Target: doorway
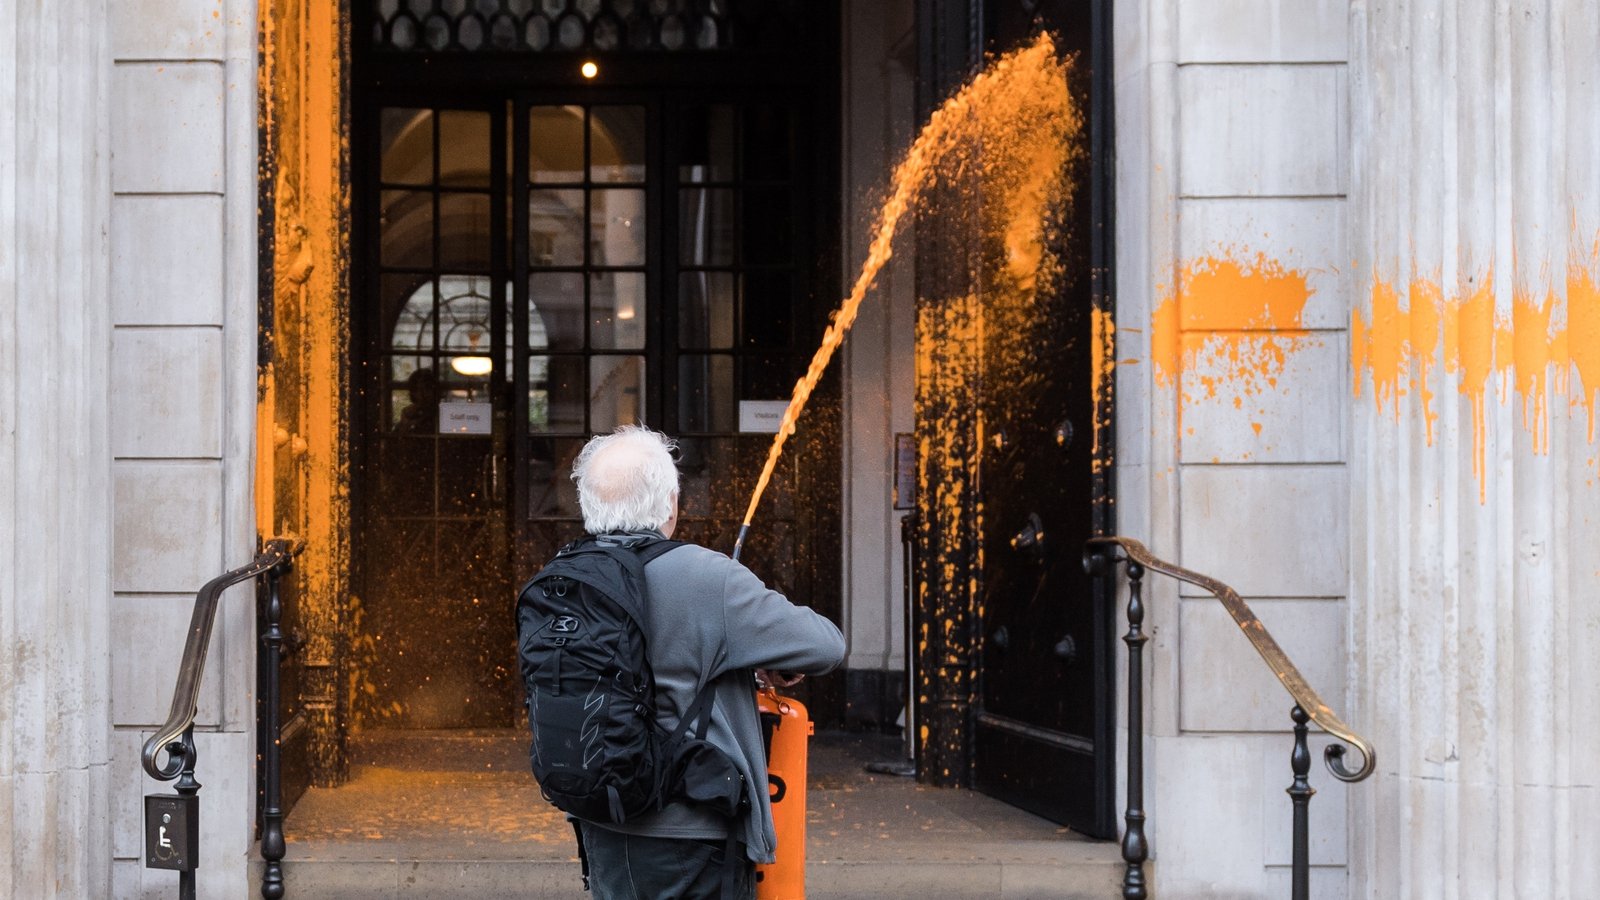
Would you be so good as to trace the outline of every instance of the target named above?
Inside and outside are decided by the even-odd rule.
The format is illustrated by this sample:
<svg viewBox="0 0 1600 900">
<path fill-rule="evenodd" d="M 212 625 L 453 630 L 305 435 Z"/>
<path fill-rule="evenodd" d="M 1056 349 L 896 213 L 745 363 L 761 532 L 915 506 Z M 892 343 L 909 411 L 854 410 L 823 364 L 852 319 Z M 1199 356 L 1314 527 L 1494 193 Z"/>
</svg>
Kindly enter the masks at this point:
<svg viewBox="0 0 1600 900">
<path fill-rule="evenodd" d="M 451 16 L 425 3 L 437 45 L 408 44 L 409 5 L 375 3 L 355 15 L 354 87 L 352 116 L 354 397 L 352 428 L 355 596 L 348 625 L 351 726 L 362 728 L 449 729 L 513 727 L 521 714 L 510 607 L 518 585 L 583 528 L 570 475 L 572 459 L 589 435 L 641 423 L 680 438 L 681 536 L 728 551 L 770 439 L 740 419 L 752 401 L 783 401 L 807 362 L 837 291 L 832 231 L 838 190 L 831 146 L 837 104 L 816 58 L 797 66 L 762 64 L 758 29 L 737 45 L 737 20 L 698 19 L 697 44 L 599 50 L 608 40 L 602 14 L 561 53 L 483 45 L 471 52 L 473 13 Z M 839 549 L 838 386 L 829 382 L 814 404 L 764 503 L 745 559 L 769 584 L 837 619 Z M 765 62 L 796 58 L 797 48 L 780 42 Z"/>
</svg>

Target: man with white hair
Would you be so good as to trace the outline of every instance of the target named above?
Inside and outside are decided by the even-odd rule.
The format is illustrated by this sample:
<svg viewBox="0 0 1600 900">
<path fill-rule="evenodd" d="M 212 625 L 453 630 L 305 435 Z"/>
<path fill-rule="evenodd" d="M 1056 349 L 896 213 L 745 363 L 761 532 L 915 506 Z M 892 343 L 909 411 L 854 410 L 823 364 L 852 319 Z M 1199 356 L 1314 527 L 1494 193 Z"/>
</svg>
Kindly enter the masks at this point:
<svg viewBox="0 0 1600 900">
<path fill-rule="evenodd" d="M 644 635 L 656 686 L 657 721 L 669 732 L 677 729 L 685 712 L 704 689 L 710 691 L 710 721 L 703 738 L 727 755 L 742 776 L 748 802 L 737 819 L 682 801 L 620 824 L 582 822 L 580 828 L 593 891 L 599 900 L 657 898 L 754 897 L 754 864 L 774 861 L 776 839 L 770 807 L 764 744 L 754 692 L 754 671 L 763 670 L 822 675 L 840 665 L 846 648 L 840 630 L 824 617 L 766 588 L 752 572 L 723 553 L 684 543 L 650 559 L 645 566 Z M 578 455 L 572 470 L 587 531 L 599 541 L 626 546 L 671 536 L 677 523 L 679 482 L 669 437 L 642 427 L 627 426 L 591 440 Z"/>
</svg>

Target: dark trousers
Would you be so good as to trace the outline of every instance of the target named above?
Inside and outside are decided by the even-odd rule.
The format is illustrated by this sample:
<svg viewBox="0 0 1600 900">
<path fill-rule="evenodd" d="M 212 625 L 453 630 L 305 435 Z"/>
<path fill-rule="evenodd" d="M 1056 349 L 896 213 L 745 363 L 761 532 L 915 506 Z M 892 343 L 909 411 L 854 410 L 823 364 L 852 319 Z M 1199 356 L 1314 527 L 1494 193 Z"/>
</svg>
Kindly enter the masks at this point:
<svg viewBox="0 0 1600 900">
<path fill-rule="evenodd" d="M 738 851 L 743 848 L 735 843 L 736 859 L 728 861 L 728 841 L 717 839 L 664 838 L 629 835 L 586 824 L 582 826 L 584 850 L 587 856 L 591 891 L 595 900 L 717 900 L 726 896 L 735 900 L 752 900 L 755 895 L 754 865 Z M 729 893 L 723 894 L 725 878 L 730 878 Z"/>
</svg>

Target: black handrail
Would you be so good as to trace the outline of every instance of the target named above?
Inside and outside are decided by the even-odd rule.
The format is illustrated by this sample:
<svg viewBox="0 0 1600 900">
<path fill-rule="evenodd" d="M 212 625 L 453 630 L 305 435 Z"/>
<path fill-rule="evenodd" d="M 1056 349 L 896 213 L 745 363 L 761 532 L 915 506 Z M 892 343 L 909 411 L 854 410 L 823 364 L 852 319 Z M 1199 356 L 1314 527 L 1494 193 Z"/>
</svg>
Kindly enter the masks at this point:
<svg viewBox="0 0 1600 900">
<path fill-rule="evenodd" d="M 1308 804 L 1314 792 L 1307 779 L 1311 758 L 1307 742 L 1307 722 L 1314 723 L 1342 743 L 1329 744 L 1323 756 L 1332 775 L 1345 782 L 1358 782 L 1370 776 L 1376 767 L 1373 745 L 1347 725 L 1319 696 L 1236 591 L 1224 583 L 1160 559 L 1131 537 L 1110 536 L 1089 539 L 1084 552 L 1084 569 L 1094 576 L 1111 575 L 1114 565 L 1125 564 L 1130 588 L 1126 614 L 1130 629 L 1123 638 L 1128 647 L 1128 777 L 1124 835 L 1122 845 L 1125 867 L 1123 897 L 1127 900 L 1144 900 L 1149 895 L 1143 867 L 1149 853 L 1144 829 L 1142 751 L 1143 714 L 1142 649 L 1148 639 L 1143 630 L 1145 611 L 1142 599 L 1142 577 L 1147 569 L 1202 588 L 1218 599 L 1295 702 L 1291 715 L 1295 742 L 1291 755 L 1293 782 L 1288 790 L 1293 806 L 1292 899 L 1303 900 L 1309 896 Z M 1361 765 L 1353 770 L 1345 766 L 1346 743 L 1362 755 Z"/>
<path fill-rule="evenodd" d="M 230 571 L 206 583 L 197 594 L 168 718 L 144 744 L 142 750 L 142 764 L 146 774 L 159 781 L 177 781 L 175 788 L 181 796 L 194 796 L 201 786 L 193 777 L 197 754 L 193 734 L 198 708 L 199 685 L 204 671 L 211 634 L 222 594 L 230 587 L 267 574 L 274 582 L 290 569 L 293 558 L 304 544 L 286 539 L 274 539 L 266 542 L 261 551 L 249 564 Z M 194 873 L 191 869 L 180 872 L 180 899 L 194 898 Z M 164 765 L 158 761 L 163 750 L 168 755 Z"/>
</svg>

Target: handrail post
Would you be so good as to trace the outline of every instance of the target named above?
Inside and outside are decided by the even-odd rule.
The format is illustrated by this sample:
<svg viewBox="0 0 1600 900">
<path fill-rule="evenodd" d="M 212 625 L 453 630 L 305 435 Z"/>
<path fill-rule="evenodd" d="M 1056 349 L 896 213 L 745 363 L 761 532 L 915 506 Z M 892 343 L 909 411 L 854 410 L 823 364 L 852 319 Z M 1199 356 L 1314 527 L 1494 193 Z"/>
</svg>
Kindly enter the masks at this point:
<svg viewBox="0 0 1600 900">
<path fill-rule="evenodd" d="M 191 723 L 183 732 L 181 738 L 169 744 L 167 750 L 170 756 L 181 756 L 182 764 L 179 776 L 174 786 L 177 793 L 194 803 L 198 802 L 196 798 L 201 785 L 195 778 L 195 767 L 197 759 L 197 749 L 194 739 L 193 726 Z M 179 900 L 196 900 L 196 890 L 195 861 L 191 859 L 189 867 L 179 871 Z"/>
<path fill-rule="evenodd" d="M 1122 895 L 1125 900 L 1146 900 L 1148 892 L 1143 865 L 1148 855 L 1148 846 L 1144 830 L 1142 725 L 1143 715 L 1142 648 L 1148 639 L 1142 628 L 1145 612 L 1142 600 L 1142 578 L 1145 567 L 1129 559 L 1127 566 L 1129 585 L 1129 600 L 1126 613 L 1129 629 L 1123 640 L 1128 648 L 1128 675 L 1127 802 L 1122 850 L 1125 866 Z"/>
<path fill-rule="evenodd" d="M 1291 762 L 1294 779 L 1291 787 L 1286 790 L 1293 803 L 1292 900 L 1309 900 L 1309 801 L 1316 791 L 1309 785 L 1308 776 L 1311 763 L 1311 756 L 1307 741 L 1309 716 L 1300 705 L 1296 704 L 1290 713 L 1294 723 L 1294 746 L 1291 757 Z"/>
<path fill-rule="evenodd" d="M 281 862 L 286 852 L 283 825 L 281 778 L 280 668 L 284 635 L 281 627 L 282 607 L 280 592 L 280 579 L 289 569 L 290 563 L 286 560 L 269 571 L 263 640 L 265 657 L 262 673 L 262 730 L 263 803 L 260 850 L 264 865 L 260 894 L 267 900 L 279 900 L 286 894 Z"/>
</svg>

